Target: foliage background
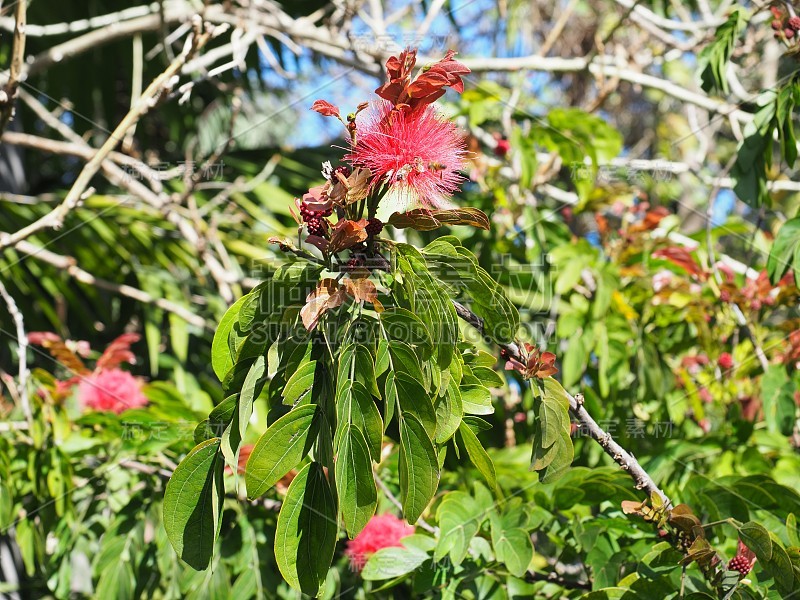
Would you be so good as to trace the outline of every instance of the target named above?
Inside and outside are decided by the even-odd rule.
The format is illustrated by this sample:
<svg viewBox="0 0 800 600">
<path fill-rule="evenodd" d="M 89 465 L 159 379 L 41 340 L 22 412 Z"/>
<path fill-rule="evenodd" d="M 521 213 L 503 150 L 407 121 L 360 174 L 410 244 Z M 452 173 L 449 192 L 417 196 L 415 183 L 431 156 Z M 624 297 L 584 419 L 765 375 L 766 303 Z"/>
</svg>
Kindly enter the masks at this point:
<svg viewBox="0 0 800 600">
<path fill-rule="evenodd" d="M 96 355 L 123 331 L 142 332 L 134 372 L 151 380 L 147 390 L 153 409 L 117 419 L 34 398 L 36 421 L 19 430 L 17 333 L 9 313 L 0 310 L 0 364 L 4 373 L 0 519 L 4 546 L 17 559 L 18 574 L 3 573 L 11 594 L 19 585 L 23 596 L 170 597 L 292 596 L 270 556 L 280 487 L 255 504 L 229 492 L 214 569 L 198 574 L 176 560 L 160 522 L 165 479 L 192 446 L 191 430 L 223 398 L 209 359 L 213 329 L 227 307 L 283 261 L 269 237 L 294 235 L 290 201 L 321 180 L 320 162 L 341 157 L 342 134 L 306 108 L 319 96 L 353 109 L 382 80 L 381 66 L 389 52 L 409 43 L 434 59 L 453 47 L 473 70 L 462 96 L 446 95 L 444 107 L 469 134 L 475 158 L 458 205 L 479 207 L 493 219 L 491 232 L 456 227 L 452 231 L 500 283 L 522 314 L 521 338 L 556 352 L 564 388 L 584 394 L 589 411 L 636 456 L 658 484 L 708 522 L 731 518 L 762 523 L 784 546 L 798 546 L 792 514 L 798 513 L 797 338 L 796 286 L 782 277 L 799 262 L 793 117 L 798 92 L 793 40 L 774 39 L 770 12 L 762 3 L 582 1 L 477 2 L 207 2 L 205 19 L 231 26 L 186 67 L 179 83 L 193 82 L 190 96 L 176 90 L 144 117 L 111 158 L 124 177 L 95 176 L 94 190 L 58 229 L 40 231 L 0 253 L 0 279 L 19 307 L 26 331 L 54 331 L 65 339 L 88 341 Z M 682 586 L 677 552 L 655 537 L 652 526 L 622 514 L 619 502 L 642 497 L 595 443 L 576 434 L 575 469 L 552 485 L 527 472 L 534 433 L 531 392 L 498 361 L 492 430 L 483 431 L 504 495 L 522 499 L 515 527 L 533 536 L 530 571 L 517 571 L 478 540 L 462 566 L 436 562 L 398 585 L 459 597 L 578 597 L 590 589 L 671 598 Z M 203 4 L 179 0 L 150 5 L 108 1 L 28 4 L 28 75 L 1 143 L 0 231 L 12 233 L 49 212 L 64 196 L 84 164 L 86 147 L 99 148 L 142 90 L 180 51 L 190 18 Z M 358 597 L 379 586 L 348 570 L 341 540 L 327 593 Z M 440 488 L 486 500 L 468 463 L 450 457 Z M 36 348 L 28 348 L 34 388 L 46 382 L 44 371 L 66 378 L 65 368 Z M 14 3 L 2 5 L 0 64 L 10 63 Z M 774 573 L 757 568 L 745 597 L 776 597 Z M 736 530 L 724 524 L 708 533 L 728 558 L 735 554 Z M 388 487 L 397 486 L 396 455 L 389 455 L 378 470 Z M 408 241 L 422 246 L 446 231 L 407 234 Z M 705 590 L 694 565 L 688 569 L 688 591 Z M 496 136 L 510 140 L 510 153 L 498 155 Z M 493 540 L 489 520 L 473 539 Z M 425 516 L 442 528 L 440 504 Z M 264 401 L 253 429 L 267 426 Z"/>
</svg>

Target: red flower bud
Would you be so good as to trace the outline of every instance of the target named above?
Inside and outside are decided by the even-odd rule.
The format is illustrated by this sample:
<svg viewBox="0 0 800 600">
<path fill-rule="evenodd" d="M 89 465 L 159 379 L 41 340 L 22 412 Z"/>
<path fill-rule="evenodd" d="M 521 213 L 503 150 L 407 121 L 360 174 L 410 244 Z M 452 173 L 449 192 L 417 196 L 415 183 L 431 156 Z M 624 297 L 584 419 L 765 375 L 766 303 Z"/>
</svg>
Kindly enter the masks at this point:
<svg viewBox="0 0 800 600">
<path fill-rule="evenodd" d="M 499 139 L 494 149 L 495 155 L 499 157 L 505 157 L 510 150 L 511 146 L 510 147 L 510 142 L 506 139 Z"/>
</svg>

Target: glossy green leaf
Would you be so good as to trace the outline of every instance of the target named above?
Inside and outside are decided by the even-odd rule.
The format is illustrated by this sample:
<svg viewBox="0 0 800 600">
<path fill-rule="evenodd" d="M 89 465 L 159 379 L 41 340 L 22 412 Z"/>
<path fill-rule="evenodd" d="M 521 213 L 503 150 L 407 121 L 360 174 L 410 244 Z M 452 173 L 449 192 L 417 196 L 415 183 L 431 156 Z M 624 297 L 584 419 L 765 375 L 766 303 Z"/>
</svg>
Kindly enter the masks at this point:
<svg viewBox="0 0 800 600">
<path fill-rule="evenodd" d="M 340 441 L 347 424 L 352 424 L 359 428 L 363 434 L 372 457 L 376 462 L 379 460 L 384 428 L 379 411 L 372 396 L 360 382 L 347 381 L 340 389 L 336 402 L 337 420 L 337 428 L 334 447 L 339 447 Z"/>
<path fill-rule="evenodd" d="M 215 438 L 197 445 L 177 467 L 167 485 L 164 496 L 163 517 L 167 535 L 173 547 L 181 559 L 197 570 L 202 570 L 207 567 L 212 556 L 216 538 L 219 528 L 223 497 L 223 468 L 224 462 L 219 454 L 220 438 Z"/>
<path fill-rule="evenodd" d="M 310 404 L 297 407 L 273 423 L 257 441 L 247 461 L 245 473 L 245 479 L 249 498 L 256 498 L 262 495 L 298 464 L 308 453 L 315 438 L 320 416 L 317 405 Z"/>
<path fill-rule="evenodd" d="M 457 436 L 465 449 L 470 460 L 475 466 L 491 489 L 497 490 L 497 482 L 495 470 L 493 462 L 473 431 L 468 425 L 462 422 L 459 427 Z"/>
<path fill-rule="evenodd" d="M 401 499 L 404 516 L 409 523 L 415 523 L 425 510 L 433 497 L 438 486 L 439 476 L 439 466 L 437 457 L 434 447 L 421 422 L 412 414 L 407 413 L 401 417 L 399 426 L 400 436 L 399 473 L 401 493 Z"/>
<path fill-rule="evenodd" d="M 293 588 L 311 596 L 316 596 L 325 579 L 332 560 L 337 538 L 337 506 L 329 483 L 320 464 L 313 462 L 304 466 L 290 484 L 278 517 L 274 541 L 275 561 L 283 577 Z"/>
<path fill-rule="evenodd" d="M 377 504 L 377 490 L 373 475 L 371 458 L 367 443 L 358 427 L 348 423 L 345 428 L 340 440 L 335 470 L 337 491 L 344 527 L 351 539 L 363 529 L 375 512 Z"/>
<path fill-rule="evenodd" d="M 264 385 L 266 368 L 266 357 L 262 355 L 257 358 L 250 368 L 237 399 L 236 408 L 232 413 L 230 422 L 223 432 L 221 442 L 221 450 L 229 465 L 236 465 L 239 448 L 246 432 L 252 414 L 254 401 Z"/>
<path fill-rule="evenodd" d="M 758 559 L 763 562 L 767 562 L 771 559 L 773 546 L 769 533 L 762 525 L 751 521 L 742 525 L 739 529 L 739 537 L 748 548 L 753 551 Z"/>
<path fill-rule="evenodd" d="M 415 572 L 430 557 L 427 553 L 417 548 L 392 547 L 379 550 L 370 556 L 361 573 L 361 577 L 368 581 L 394 579 Z"/>
<path fill-rule="evenodd" d="M 233 356 L 229 346 L 228 339 L 230 333 L 233 326 L 237 321 L 239 312 L 247 296 L 244 296 L 229 307 L 216 329 L 212 344 L 211 356 L 212 368 L 221 382 L 233 365 Z"/>
</svg>

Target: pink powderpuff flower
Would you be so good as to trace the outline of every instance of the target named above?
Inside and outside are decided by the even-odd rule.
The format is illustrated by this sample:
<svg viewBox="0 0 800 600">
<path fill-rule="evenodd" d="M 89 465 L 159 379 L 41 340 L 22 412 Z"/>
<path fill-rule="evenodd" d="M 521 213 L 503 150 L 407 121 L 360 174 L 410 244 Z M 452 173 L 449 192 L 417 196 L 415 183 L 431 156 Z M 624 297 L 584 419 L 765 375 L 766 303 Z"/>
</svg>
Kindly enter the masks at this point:
<svg viewBox="0 0 800 600">
<path fill-rule="evenodd" d="M 94 373 L 81 379 L 78 390 L 78 395 L 83 406 L 99 411 L 109 411 L 119 414 L 126 410 L 145 406 L 148 402 L 141 390 L 142 382 L 130 373 L 117 368 L 113 368 Z"/>
<path fill-rule="evenodd" d="M 396 110 L 388 101 L 375 105 L 365 122 L 358 124 L 356 140 L 346 158 L 356 166 L 368 168 L 373 176 L 371 184 L 388 183 L 390 188 L 427 207 L 440 206 L 443 199 L 453 194 L 465 179 L 459 172 L 463 166 L 467 151 L 463 137 L 458 132 L 455 124 L 445 119 L 430 105 L 423 105 L 413 110 Z"/>
<path fill-rule="evenodd" d="M 395 547 L 401 546 L 400 540 L 414 533 L 415 528 L 392 514 L 374 515 L 364 528 L 354 539 L 347 542 L 345 554 L 350 560 L 352 568 L 361 571 L 370 556 L 382 548 Z"/>
</svg>

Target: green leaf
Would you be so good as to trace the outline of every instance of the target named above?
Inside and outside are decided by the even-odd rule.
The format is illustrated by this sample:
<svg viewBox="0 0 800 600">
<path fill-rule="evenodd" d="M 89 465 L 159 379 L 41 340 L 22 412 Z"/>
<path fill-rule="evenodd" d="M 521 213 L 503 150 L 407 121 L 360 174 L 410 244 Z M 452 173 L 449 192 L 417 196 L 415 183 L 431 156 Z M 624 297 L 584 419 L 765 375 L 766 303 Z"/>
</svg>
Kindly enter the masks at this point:
<svg viewBox="0 0 800 600">
<path fill-rule="evenodd" d="M 795 416 L 796 404 L 794 398 L 795 385 L 788 377 L 782 365 L 770 365 L 762 379 L 762 390 L 761 394 L 763 405 L 764 421 L 769 432 L 779 432 L 787 436 L 791 435 L 795 422 Z"/>
<path fill-rule="evenodd" d="M 462 422 L 458 430 L 458 435 L 462 444 L 466 450 L 470 460 L 478 470 L 491 489 L 497 491 L 498 489 L 494 465 L 491 459 L 473 431 L 467 424 Z"/>
<path fill-rule="evenodd" d="M 525 530 L 516 527 L 504 528 L 501 520 L 493 514 L 491 521 L 491 530 L 492 542 L 497 560 L 505 564 L 511 574 L 517 577 L 523 577 L 527 570 L 533 557 L 533 547 L 530 536 Z"/>
<path fill-rule="evenodd" d="M 463 417 L 463 410 L 461 394 L 457 383 L 451 377 L 446 391 L 443 395 L 436 398 L 435 403 L 436 419 L 435 442 L 438 444 L 443 444 L 453 436 L 458 429 Z"/>
<path fill-rule="evenodd" d="M 796 547 L 800 548 L 800 531 L 798 528 L 797 519 L 793 512 L 788 514 L 786 521 L 787 533 L 790 545 Z"/>
<path fill-rule="evenodd" d="M 223 432 L 221 443 L 221 449 L 224 457 L 232 467 L 236 465 L 239 448 L 246 432 L 252 412 L 254 400 L 261 391 L 265 381 L 264 377 L 266 370 L 266 357 L 261 354 L 255 361 L 250 368 L 244 382 L 236 404 L 236 409 L 232 413 L 230 422 Z"/>
<path fill-rule="evenodd" d="M 408 375 L 417 382 L 422 383 L 424 378 L 420 363 L 414 350 L 408 345 L 402 342 L 391 341 L 388 346 L 392 367 L 396 373 L 403 373 Z"/>
<path fill-rule="evenodd" d="M 398 307 L 393 307 L 386 310 L 379 315 L 381 324 L 388 339 L 403 342 L 416 347 L 420 350 L 420 356 L 425 360 L 431 356 L 433 343 L 427 327 L 415 314 L 408 310 Z"/>
<path fill-rule="evenodd" d="M 490 368 L 482 367 L 473 367 L 471 370 L 473 375 L 480 380 L 481 384 L 488 388 L 502 388 L 505 382 L 502 376 Z"/>
<path fill-rule="evenodd" d="M 121 600 L 133 599 L 134 595 L 134 589 L 133 587 L 134 577 L 130 562 L 123 560 L 119 560 L 113 565 L 103 571 L 100 577 L 95 593 L 95 598 L 113 598 Z"/>
<path fill-rule="evenodd" d="M 230 306 L 227 310 L 220 322 L 215 333 L 212 343 L 211 355 L 212 367 L 219 380 L 222 381 L 233 365 L 233 361 L 234 357 L 230 349 L 228 339 L 233 326 L 237 322 L 239 312 L 247 296 L 244 296 Z"/>
<path fill-rule="evenodd" d="M 371 395 L 361 383 L 348 380 L 341 388 L 336 402 L 337 420 L 337 428 L 334 447 L 338 447 L 346 425 L 351 423 L 360 429 L 364 436 L 371 454 L 376 462 L 380 460 L 380 454 L 383 435 L 383 425 L 379 411 Z"/>
<path fill-rule="evenodd" d="M 291 406 L 298 402 L 302 397 L 310 391 L 314 383 L 317 369 L 317 361 L 311 360 L 303 364 L 291 375 L 284 388 L 283 392 L 284 404 Z"/>
<path fill-rule="evenodd" d="M 449 554 L 454 565 L 459 566 L 466 557 L 469 550 L 471 540 L 478 532 L 485 517 L 477 503 L 469 494 L 459 491 L 453 491 L 446 494 L 437 509 L 436 515 L 439 528 L 439 534 L 434 557 L 434 561 L 440 561 L 445 555 Z"/>
<path fill-rule="evenodd" d="M 324 582 L 333 558 L 337 537 L 337 508 L 330 485 L 320 464 L 313 462 L 304 466 L 290 484 L 278 517 L 274 542 L 275 560 L 283 577 L 290 586 L 313 597 L 317 595 L 320 587 Z"/>
<path fill-rule="evenodd" d="M 778 544 L 774 544 L 771 548 L 772 552 L 770 559 L 767 561 L 762 561 L 762 567 L 768 574 L 774 578 L 778 589 L 785 594 L 796 592 L 798 588 L 794 587 L 795 578 L 793 566 L 788 554 L 784 548 Z M 757 556 L 759 552 L 753 549 Z"/>
<path fill-rule="evenodd" d="M 352 424 L 347 423 L 341 437 L 335 469 L 335 478 L 339 502 L 345 529 L 351 539 L 361 531 L 374 514 L 377 504 L 377 491 L 373 475 L 370 454 L 362 432 Z"/>
<path fill-rule="evenodd" d="M 439 466 L 435 449 L 422 424 L 413 414 L 405 413 L 400 417 L 400 439 L 399 472 L 402 505 L 404 516 L 409 523 L 415 523 L 426 509 L 438 486 L 439 474 Z"/>
<path fill-rule="evenodd" d="M 220 439 L 214 438 L 198 445 L 181 461 L 167 484 L 164 497 L 163 514 L 165 529 L 170 542 L 177 553 L 184 561 L 196 570 L 202 570 L 207 567 L 212 556 L 216 538 L 219 530 L 224 492 L 223 487 L 223 468 L 224 462 L 219 455 Z"/>
<path fill-rule="evenodd" d="M 453 358 L 454 348 L 459 336 L 457 316 L 449 294 L 441 281 L 432 275 L 424 258 L 415 247 L 405 244 L 397 244 L 394 248 L 397 268 L 393 292 L 401 306 L 416 314 L 425 325 L 435 343 L 433 345 L 433 353 L 440 368 L 446 368 Z"/>
<path fill-rule="evenodd" d="M 405 372 L 400 371 L 392 374 L 391 380 L 387 375 L 387 395 L 390 393 L 394 395 L 401 415 L 411 414 L 415 416 L 424 427 L 429 439 L 434 439 L 437 425 L 437 419 L 436 412 L 430 397 L 418 380 L 414 379 Z"/>
<path fill-rule="evenodd" d="M 339 358 L 338 382 L 339 388 L 349 380 L 360 382 L 374 397 L 380 398 L 381 394 L 376 382 L 375 363 L 371 352 L 366 346 L 359 344 L 350 344 L 341 351 Z"/>
<path fill-rule="evenodd" d="M 800 282 L 800 238 L 800 217 L 796 217 L 783 223 L 774 240 L 767 262 L 767 270 L 772 284 L 776 285 L 790 267 L 794 269 L 795 281 Z"/>
<path fill-rule="evenodd" d="M 539 396 L 534 402 L 534 410 L 537 416 L 535 427 L 531 468 L 539 472 L 540 480 L 546 483 L 554 481 L 563 474 L 573 461 L 574 449 L 570 435 L 569 398 L 563 387 L 551 377 L 547 377 L 542 380 Z"/>
<path fill-rule="evenodd" d="M 317 410 L 317 405 L 310 404 L 297 407 L 273 423 L 259 439 L 255 445 L 246 465 L 245 478 L 249 498 L 256 498 L 262 495 L 301 461 L 307 455 L 316 436 L 316 432 L 319 426 L 320 414 Z"/>
<path fill-rule="evenodd" d="M 757 523 L 751 521 L 741 526 L 738 531 L 740 539 L 749 549 L 753 551 L 758 559 L 763 562 L 767 562 L 771 559 L 773 546 L 769 533 L 764 527 Z"/>
<path fill-rule="evenodd" d="M 430 557 L 427 553 L 417 548 L 391 547 L 379 550 L 370 556 L 361 573 L 361 577 L 368 581 L 392 579 L 404 576 L 417 570 Z"/>
<path fill-rule="evenodd" d="M 493 414 L 494 410 L 491 393 L 489 389 L 481 385 L 473 384 L 475 385 L 461 385 L 460 390 L 464 414 L 483 415 Z"/>
<path fill-rule="evenodd" d="M 746 27 L 749 17 L 749 12 L 739 7 L 734 7 L 730 12 L 727 20 L 716 30 L 714 40 L 701 51 L 698 56 L 698 70 L 700 74 L 701 86 L 704 91 L 710 92 L 716 89 L 727 95 L 728 89 L 727 67 L 734 50 L 736 42 Z"/>
</svg>

